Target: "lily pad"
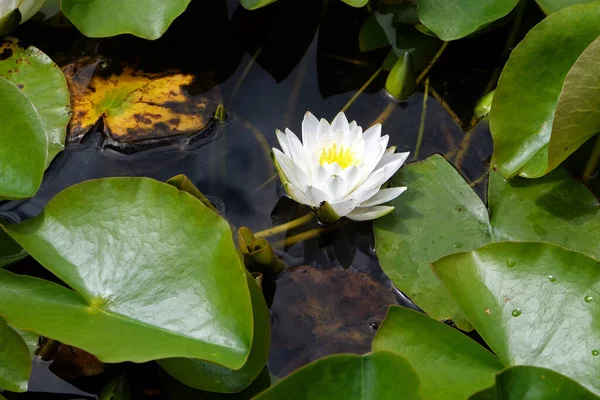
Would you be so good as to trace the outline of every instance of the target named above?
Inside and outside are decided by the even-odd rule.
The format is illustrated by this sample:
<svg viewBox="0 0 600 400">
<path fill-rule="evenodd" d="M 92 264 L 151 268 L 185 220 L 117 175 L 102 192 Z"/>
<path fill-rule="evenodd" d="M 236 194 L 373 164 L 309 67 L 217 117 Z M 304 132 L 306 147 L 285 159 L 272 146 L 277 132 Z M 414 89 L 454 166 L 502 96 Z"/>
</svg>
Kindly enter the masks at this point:
<svg viewBox="0 0 600 400">
<path fill-rule="evenodd" d="M 575 5 L 589 3 L 593 2 L 598 0 L 536 0 L 541 9 L 548 15 L 565 8 Z"/>
<path fill-rule="evenodd" d="M 494 382 L 495 375 L 504 368 L 503 364 L 491 353 L 474 341 L 454 328 L 430 318 L 419 312 L 396 306 L 391 306 L 372 344 L 373 351 L 390 351 L 405 357 L 421 379 L 421 393 L 424 398 L 432 400 L 462 400 L 474 392 L 490 387 Z"/>
<path fill-rule="evenodd" d="M 44 124 L 46 134 L 48 138 L 48 154 L 46 162 L 47 167 L 54 157 L 64 149 L 66 128 L 71 116 L 69 101 L 69 91 L 65 77 L 59 67 L 45 54 L 38 49 L 32 46 L 25 48 L 20 46 L 16 39 L 6 38 L 0 45 L 0 75 L 10 81 L 20 89 L 34 105 Z"/>
<path fill-rule="evenodd" d="M 220 101 L 220 93 L 216 90 L 198 95 L 191 95 L 186 89 L 196 81 L 194 75 L 177 73 L 173 71 L 162 73 L 148 73 L 127 67 L 119 74 L 107 76 L 94 73 L 101 60 L 92 60 L 84 59 L 68 65 L 64 69 L 72 94 L 73 118 L 70 123 L 69 138 L 77 140 L 84 136 L 99 120 L 103 119 L 105 133 L 117 142 L 129 143 L 152 139 L 158 139 L 180 135 L 191 135 L 206 128 L 215 109 Z"/>
<path fill-rule="evenodd" d="M 27 390 L 29 377 L 31 373 L 31 355 L 28 347 L 21 335 L 8 325 L 4 319 L 0 317 L 0 389 L 16 392 L 24 392 Z"/>
<path fill-rule="evenodd" d="M 548 170 L 555 168 L 589 139 L 600 131 L 600 36 L 584 50 L 584 51 L 570 70 L 564 82 L 563 89 L 556 108 L 548 152 Z"/>
<path fill-rule="evenodd" d="M 509 14 L 516 5 L 518 4 L 519 0 L 489 0 L 485 1 L 477 0 L 419 0 L 418 5 L 418 15 L 423 24 L 437 35 L 441 39 L 445 41 L 450 41 L 462 38 Z"/>
<path fill-rule="evenodd" d="M 572 380 L 551 370 L 529 366 L 517 366 L 505 370 L 496 377 L 496 382 L 495 386 L 489 389 L 471 396 L 468 400 L 562 400 L 566 399 L 573 400 L 596 400 L 599 398 Z"/>
<path fill-rule="evenodd" d="M 0 176 L 0 199 L 15 199 L 32 197 L 40 187 L 46 164 L 48 140 L 44 128 L 44 124 L 34 105 L 20 89 L 8 80 L 0 76 L 0 115 L 2 115 L 2 122 L 0 126 L 0 168 L 2 172 Z"/>
<path fill-rule="evenodd" d="M 585 50 L 600 34 L 600 1 L 569 7 L 552 14 L 532 29 L 512 53 L 501 75 L 496 89 L 490 114 L 490 126 L 494 142 L 494 156 L 499 169 L 506 178 L 519 174 L 526 177 L 541 177 L 549 170 L 548 145 L 554 128 L 561 130 L 561 135 L 570 136 L 571 129 L 578 130 L 580 125 L 568 126 L 572 121 L 571 113 L 579 119 L 583 116 L 579 113 L 574 113 L 566 103 L 562 122 L 554 120 L 562 93 L 566 92 L 567 102 L 586 94 L 591 89 L 564 86 L 568 84 L 572 84 L 571 80 L 588 79 L 577 70 L 567 83 L 565 80 L 569 72 Z M 563 148 L 564 153 L 575 149 Z M 587 56 L 582 63 L 589 64 Z M 593 47 L 588 57 L 596 51 Z M 591 118 L 598 119 L 597 114 Z"/>
<path fill-rule="evenodd" d="M 125 2 L 118 0 L 61 0 L 61 11 L 83 34 L 89 37 L 108 37 L 128 33 L 145 39 L 154 40 L 160 38 L 175 19 L 185 11 L 191 0 L 171 0 L 167 1 L 161 0 L 129 0 Z"/>
<path fill-rule="evenodd" d="M 368 399 L 389 400 L 400 398 L 404 400 L 416 400 L 422 398 L 418 392 L 419 380 L 409 363 L 403 358 L 393 353 L 383 351 L 367 354 L 362 356 L 346 354 L 333 355 L 318 360 L 300 369 L 278 382 L 273 386 L 253 399 L 258 400 L 279 400 L 284 398 L 290 400 L 302 399 L 321 400 L 345 400 L 349 399 L 364 400 Z"/>
<path fill-rule="evenodd" d="M 240 368 L 246 363 L 253 337 L 252 306 L 244 268 L 237 254 L 228 224 L 191 195 L 170 185 L 145 178 L 108 178 L 85 182 L 69 187 L 51 200 L 41 215 L 18 225 L 8 225 L 3 228 L 40 263 L 63 281 L 73 290 L 42 280 L 0 270 L 0 312 L 15 328 L 30 329 L 42 335 L 85 350 L 105 362 L 144 361 L 173 357 L 199 358 L 234 369 Z"/>
<path fill-rule="evenodd" d="M 437 275 L 485 341 L 506 366 L 528 365 L 551 369 L 572 379 L 598 394 L 600 390 L 600 364 L 597 358 L 600 347 L 600 330 L 595 320 L 600 312 L 600 263 L 589 257 L 548 243 L 502 242 L 487 245 L 477 250 L 448 256 L 434 263 L 433 267 Z"/>
<path fill-rule="evenodd" d="M 233 370 L 200 360 L 185 358 L 178 358 L 159 360 L 159 364 L 172 376 L 188 386 L 202 390 L 221 393 L 236 393 L 242 391 L 252 383 L 263 370 L 267 362 L 269 353 L 271 330 L 269 312 L 261 290 L 257 282 L 247 273 L 248 284 L 252 301 L 254 320 L 254 334 L 252 348 L 245 365 L 240 370 Z"/>
<path fill-rule="evenodd" d="M 533 181 L 521 178 L 506 181 L 500 173 L 491 171 L 488 190 L 489 215 L 484 204 L 454 168 L 442 156 L 434 155 L 423 161 L 409 164 L 401 169 L 392 179 L 391 185 L 409 187 L 402 197 L 391 201 L 395 212 L 374 222 L 374 228 L 377 253 L 384 271 L 399 289 L 405 293 L 434 319 L 451 319 L 463 330 L 471 329 L 468 321 L 456 303 L 430 269 L 430 263 L 448 254 L 473 250 L 488 243 L 502 240 L 541 241 L 555 243 L 600 259 L 600 219 L 598 201 L 583 185 L 575 181 L 562 169 L 557 169 L 543 178 Z"/>
<path fill-rule="evenodd" d="M 1 268 L 19 260 L 27 256 L 27 253 L 8 235 L 4 231 L 0 230 L 0 268 Z"/>
</svg>

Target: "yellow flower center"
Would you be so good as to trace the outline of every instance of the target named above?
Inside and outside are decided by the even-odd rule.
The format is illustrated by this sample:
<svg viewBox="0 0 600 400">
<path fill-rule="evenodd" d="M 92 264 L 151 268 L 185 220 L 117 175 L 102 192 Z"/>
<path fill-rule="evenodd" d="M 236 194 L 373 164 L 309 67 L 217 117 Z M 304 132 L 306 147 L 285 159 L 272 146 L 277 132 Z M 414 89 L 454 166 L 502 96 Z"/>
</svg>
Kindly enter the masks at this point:
<svg viewBox="0 0 600 400">
<path fill-rule="evenodd" d="M 343 169 L 358 164 L 357 160 L 355 159 L 355 155 L 349 147 L 345 149 L 342 145 L 338 151 L 337 144 L 334 143 L 331 147 L 327 149 L 323 148 L 321 154 L 319 161 L 320 165 L 336 163 Z"/>
</svg>

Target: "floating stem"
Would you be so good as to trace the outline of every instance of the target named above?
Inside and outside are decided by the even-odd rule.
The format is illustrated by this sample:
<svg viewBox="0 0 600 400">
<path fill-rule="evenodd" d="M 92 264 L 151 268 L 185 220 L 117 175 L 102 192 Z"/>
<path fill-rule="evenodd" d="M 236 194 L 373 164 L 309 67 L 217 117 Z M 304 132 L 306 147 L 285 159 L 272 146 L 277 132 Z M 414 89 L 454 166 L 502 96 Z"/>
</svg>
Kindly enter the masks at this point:
<svg viewBox="0 0 600 400">
<path fill-rule="evenodd" d="M 449 43 L 450 42 L 444 42 L 443 44 L 433 58 L 419 75 L 417 78 L 416 83 L 418 84 L 425 78 L 436 63 L 443 53 L 447 47 Z"/>
<path fill-rule="evenodd" d="M 322 233 L 329 232 L 337 228 L 337 224 L 329 227 L 323 228 L 316 228 L 294 235 L 287 238 L 283 240 L 278 241 L 273 244 L 273 248 L 280 248 L 287 247 L 302 241 L 310 239 L 316 237 Z"/>
<path fill-rule="evenodd" d="M 422 142 L 424 131 L 426 116 L 427 107 L 427 103 L 429 91 L 429 79 L 428 76 L 425 80 L 425 87 L 422 108 L 420 124 L 419 128 L 417 141 L 415 149 L 413 156 L 413 160 L 417 160 L 418 158 Z"/>
<path fill-rule="evenodd" d="M 287 231 L 303 225 L 313 220 L 315 215 L 311 212 L 309 213 L 303 216 L 296 219 L 280 225 L 258 232 L 254 234 L 255 238 L 263 238 L 286 232 Z"/>
<path fill-rule="evenodd" d="M 381 66 L 365 83 L 353 96 L 346 104 L 341 110 L 341 112 L 345 112 L 360 95 L 365 90 L 367 89 L 369 85 L 373 82 L 382 71 L 383 69 Z"/>
<path fill-rule="evenodd" d="M 600 161 L 600 135 L 598 135 L 595 145 L 589 158 L 584 169 L 582 178 L 585 183 L 593 179 L 596 174 L 598 169 L 598 165 Z"/>
</svg>

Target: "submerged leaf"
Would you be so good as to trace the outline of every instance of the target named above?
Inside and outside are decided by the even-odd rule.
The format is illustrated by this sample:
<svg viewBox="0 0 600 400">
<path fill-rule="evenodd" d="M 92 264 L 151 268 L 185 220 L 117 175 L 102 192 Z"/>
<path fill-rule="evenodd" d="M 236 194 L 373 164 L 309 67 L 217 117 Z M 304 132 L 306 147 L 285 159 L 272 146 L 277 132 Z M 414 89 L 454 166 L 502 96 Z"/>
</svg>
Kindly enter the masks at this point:
<svg viewBox="0 0 600 400">
<path fill-rule="evenodd" d="M 71 117 L 69 101 L 69 91 L 64 75 L 58 66 L 45 54 L 38 49 L 32 46 L 25 48 L 20 46 L 16 39 L 6 38 L 0 45 L 0 75 L 10 81 L 20 89 L 34 105 L 43 122 L 48 139 L 48 154 L 46 167 L 58 153 L 64 149 L 66 130 L 67 125 Z"/>
<path fill-rule="evenodd" d="M 348 354 L 333 355 L 318 360 L 296 371 L 256 397 L 255 400 L 279 400 L 283 399 L 294 400 L 308 399 L 315 400 L 345 400 L 349 399 L 362 400 L 372 399 L 385 400 L 400 399 L 407 400 L 417 400 L 421 399 L 418 388 L 419 380 L 417 375 L 405 359 L 393 353 L 385 351 L 380 351 L 361 356 Z"/>
<path fill-rule="evenodd" d="M 28 382 L 31 371 L 31 355 L 28 347 L 22 336 L 7 324 L 5 320 L 0 317 L 0 389 L 16 392 L 24 392 L 27 390 Z"/>
<path fill-rule="evenodd" d="M 504 368 L 501 362 L 491 353 L 470 338 L 453 328 L 416 311 L 396 306 L 391 306 L 372 344 L 373 351 L 390 351 L 405 357 L 418 374 L 421 382 L 420 390 L 424 398 L 431 400 L 462 400 L 472 393 L 486 388 L 493 384 L 495 375 Z"/>
<path fill-rule="evenodd" d="M 19 88 L 0 75 L 0 113 L 2 120 L 0 124 L 0 171 L 0 199 L 15 199 L 31 197 L 36 193 L 41 184 L 47 157 L 48 142 L 43 121 L 33 104 Z"/>
<path fill-rule="evenodd" d="M 99 120 L 103 119 L 105 132 L 118 142 L 134 142 L 142 140 L 157 139 L 173 136 L 194 134 L 206 128 L 213 113 L 220 101 L 217 90 L 201 95 L 191 95 L 188 90 L 195 80 L 194 75 L 171 72 L 157 74 L 134 70 L 128 67 L 119 75 L 104 76 L 93 73 L 101 60 L 97 60 L 88 65 L 84 62 L 71 64 L 64 68 L 72 94 L 73 119 L 70 124 L 69 138 L 80 138 L 92 128 Z"/>
<path fill-rule="evenodd" d="M 430 263 L 446 255 L 462 251 L 470 251 L 488 243 L 501 240 L 544 241 L 558 244 L 593 257 L 600 259 L 600 208 L 594 195 L 587 190 L 584 185 L 574 181 L 563 169 L 557 169 L 545 177 L 534 181 L 521 178 L 506 181 L 498 172 L 491 172 L 488 191 L 489 216 L 484 204 L 454 168 L 443 157 L 435 155 L 421 162 L 407 164 L 392 180 L 392 186 L 409 186 L 404 196 L 391 202 L 396 209 L 388 216 L 376 221 L 374 225 L 377 253 L 383 269 L 398 288 L 404 292 L 420 307 L 436 319 L 452 319 L 461 329 L 470 329 L 469 323 L 458 306 L 431 270 Z"/>
<path fill-rule="evenodd" d="M 108 37 L 128 33 L 143 38 L 151 40 L 160 38 L 174 20 L 185 11 L 191 0 L 130 0 L 126 1 L 118 0 L 61 0 L 61 11 L 83 34 L 89 37 Z"/>
<path fill-rule="evenodd" d="M 41 215 L 20 224 L 4 226 L 5 230 L 39 262 L 74 290 L 42 280 L 0 270 L 0 314 L 4 315 L 13 327 L 31 329 L 45 336 L 85 350 L 105 362 L 133 361 L 138 362 L 170 357 L 186 357 L 202 359 L 234 369 L 244 366 L 250 350 L 253 334 L 252 306 L 245 271 L 234 246 L 228 224 L 191 195 L 167 184 L 144 178 L 108 178 L 84 182 L 66 189 L 51 200 Z"/>
<path fill-rule="evenodd" d="M 505 365 L 528 365 L 551 369 L 575 380 L 596 393 L 600 393 L 600 364 L 597 360 L 600 332 L 596 319 L 600 311 L 600 262 L 581 254 L 548 243 L 502 242 L 487 245 L 474 251 L 447 256 L 433 264 L 435 272 L 485 341 Z"/>
<path fill-rule="evenodd" d="M 550 170 L 548 160 L 548 145 L 551 139 L 557 109 L 562 91 L 587 93 L 585 88 L 563 88 L 568 73 L 584 51 L 600 34 L 600 1 L 566 8 L 551 15 L 533 28 L 514 50 L 501 75 L 496 89 L 490 114 L 490 126 L 494 142 L 494 157 L 499 169 L 505 177 L 512 177 L 518 174 L 526 177 L 541 177 Z M 564 128 L 569 131 L 563 134 L 568 135 L 571 131 L 567 124 Z"/>
</svg>

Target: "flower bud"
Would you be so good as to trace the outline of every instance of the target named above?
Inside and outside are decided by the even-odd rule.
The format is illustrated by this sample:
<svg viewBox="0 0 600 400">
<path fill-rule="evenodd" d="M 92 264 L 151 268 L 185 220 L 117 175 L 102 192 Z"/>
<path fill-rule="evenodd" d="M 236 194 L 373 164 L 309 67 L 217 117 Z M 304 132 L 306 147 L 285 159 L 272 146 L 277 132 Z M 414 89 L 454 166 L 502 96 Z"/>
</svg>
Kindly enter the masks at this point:
<svg viewBox="0 0 600 400">
<path fill-rule="evenodd" d="M 238 246 L 243 256 L 246 267 L 251 273 L 259 272 L 268 277 L 276 276 L 283 270 L 284 264 L 276 255 L 273 249 L 266 239 L 256 239 L 254 235 L 250 229 L 246 227 L 242 227 L 238 229 Z"/>
<path fill-rule="evenodd" d="M 385 86 L 386 91 L 394 98 L 399 101 L 403 101 L 414 94 L 417 88 L 416 75 L 410 52 L 405 52 L 403 56 L 400 57 L 390 72 L 387 79 Z"/>
<path fill-rule="evenodd" d="M 474 112 L 474 118 L 478 120 L 488 115 L 491 110 L 492 103 L 495 91 L 495 90 L 488 93 L 479 99 L 475 107 Z"/>
</svg>

